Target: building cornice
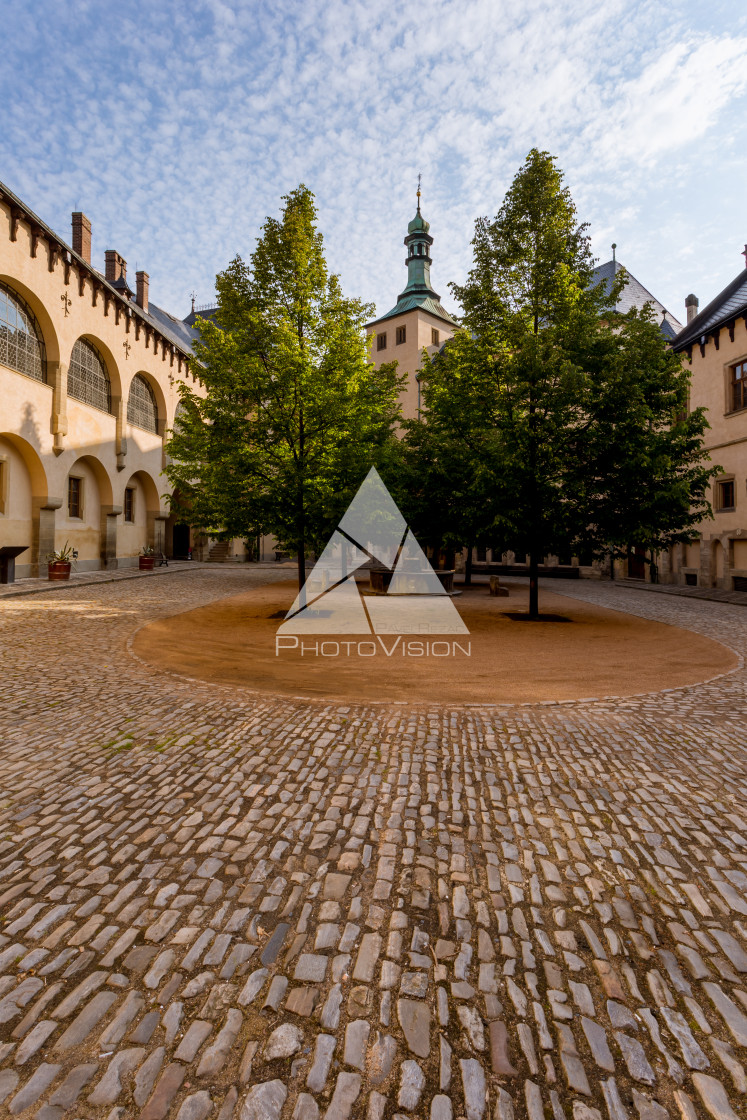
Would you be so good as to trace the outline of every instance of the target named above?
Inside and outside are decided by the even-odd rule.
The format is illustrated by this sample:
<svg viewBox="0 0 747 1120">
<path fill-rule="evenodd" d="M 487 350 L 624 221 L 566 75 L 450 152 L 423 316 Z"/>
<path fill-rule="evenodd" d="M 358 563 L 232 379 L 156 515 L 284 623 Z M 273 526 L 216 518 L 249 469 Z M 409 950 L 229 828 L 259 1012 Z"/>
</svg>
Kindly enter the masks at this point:
<svg viewBox="0 0 747 1120">
<path fill-rule="evenodd" d="M 73 267 L 77 270 L 79 295 L 83 296 L 86 279 L 90 282 L 92 290 L 92 306 L 97 306 L 100 295 L 103 300 L 104 312 L 107 316 L 110 303 L 115 309 L 115 325 L 124 317 L 126 334 L 134 323 L 136 340 L 143 329 L 147 341 L 152 335 L 154 342 L 154 351 L 160 345 L 163 361 L 169 353 L 171 366 L 177 359 L 179 371 L 184 362 L 188 373 L 193 356 L 175 339 L 162 332 L 149 315 L 139 305 L 122 294 L 99 272 L 39 218 L 4 184 L 0 181 L 0 201 L 10 210 L 10 241 L 17 241 L 19 223 L 24 222 L 29 229 L 31 257 L 36 259 L 41 238 L 47 242 L 48 271 L 54 272 L 57 260 L 61 258 L 64 266 L 64 284 L 69 287 Z"/>
</svg>

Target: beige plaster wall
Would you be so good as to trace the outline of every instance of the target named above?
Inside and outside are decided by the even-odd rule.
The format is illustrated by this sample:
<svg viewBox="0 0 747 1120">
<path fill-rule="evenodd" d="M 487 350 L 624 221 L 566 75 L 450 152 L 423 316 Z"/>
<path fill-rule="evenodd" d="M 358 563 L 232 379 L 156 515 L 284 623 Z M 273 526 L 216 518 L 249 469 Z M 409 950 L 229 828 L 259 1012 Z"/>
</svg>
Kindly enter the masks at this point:
<svg viewBox="0 0 747 1120">
<path fill-rule="evenodd" d="M 125 487 L 134 490 L 134 517 L 132 522 L 125 521 L 123 513 L 118 543 L 118 553 L 120 557 L 137 558 L 142 549 L 148 542 L 148 498 L 142 481 L 137 475 L 133 475 L 127 480 Z"/>
<path fill-rule="evenodd" d="M 701 528 L 701 541 L 687 546 L 686 567 L 698 570 L 698 583 L 703 586 L 719 586 L 731 590 L 733 574 L 747 572 L 747 409 L 735 412 L 731 411 L 730 390 L 730 367 L 747 359 L 747 325 L 742 317 L 734 325 L 732 341 L 728 329 L 720 329 L 717 346 L 713 337 L 707 338 L 702 355 L 698 343 L 693 346 L 689 368 L 691 377 L 690 408 L 705 407 L 710 428 L 704 439 L 711 461 L 721 466 L 722 471 L 713 484 L 710 495 L 714 513 L 714 521 L 703 521 Z M 719 510 L 719 479 L 734 479 L 735 507 L 729 510 Z M 684 579 L 681 573 L 674 572 L 673 579 Z"/>
<path fill-rule="evenodd" d="M 80 278 L 75 262 L 66 269 L 61 254 L 51 260 L 46 238 L 40 236 L 33 256 L 30 227 L 25 220 L 18 221 L 16 241 L 11 240 L 10 207 L 0 202 L 0 279 L 27 301 L 38 321 L 46 348 L 48 385 L 0 365 L 0 432 L 22 441 L 20 459 L 10 472 L 11 488 L 28 486 L 29 469 L 36 515 L 14 520 L 0 514 L 0 544 L 33 542 L 39 535 L 39 506 L 49 547 L 73 536 L 86 565 L 97 565 L 103 553 L 109 566 L 137 554 L 131 532 L 124 532 L 122 509 L 125 485 L 137 471 L 151 479 L 160 515 L 168 516 L 168 507 L 160 497 L 170 489 L 164 475 L 164 433 L 173 423 L 180 381 L 186 379 L 199 392 L 183 364 L 179 373 L 178 354 L 166 349 L 125 313 L 125 305 L 110 296 L 107 309 L 102 290 L 97 293 L 95 306 L 93 279 Z M 104 358 L 111 385 L 111 415 L 67 397 L 67 369 L 74 342 L 82 336 L 94 344 Z M 96 488 L 98 513 L 83 525 L 67 524 L 67 477 L 83 456 L 90 464 L 90 494 Z M 159 413 L 159 433 L 145 431 L 127 422 L 127 401 L 132 378 L 139 373 L 146 377 L 155 394 Z M 29 552 L 18 559 L 18 576 L 32 574 L 35 558 Z M 106 514 L 110 513 L 108 554 L 100 538 Z M 146 533 L 154 534 L 154 520 L 152 516 Z M 26 467 L 26 483 L 20 466 Z M 117 528 L 112 538 L 112 521 Z"/>
<path fill-rule="evenodd" d="M 27 545 L 27 527 L 32 517 L 32 488 L 31 479 L 23 457 L 9 441 L 0 437 L 0 543 L 7 545 Z M 25 560 L 23 553 L 16 563 L 23 564 Z"/>
<path fill-rule="evenodd" d="M 71 466 L 69 475 L 81 479 L 82 508 L 80 518 L 69 517 L 67 495 L 67 491 L 56 519 L 55 547 L 59 549 L 67 544 L 78 550 L 78 565 L 79 569 L 97 568 L 100 557 L 101 495 L 98 481 L 92 464 L 83 459 L 78 459 Z"/>
<path fill-rule="evenodd" d="M 404 419 L 415 419 L 418 415 L 418 383 L 415 377 L 421 366 L 423 347 L 431 354 L 436 353 L 445 340 L 453 336 L 453 331 L 441 320 L 423 311 L 414 310 L 381 323 L 367 331 L 372 340 L 371 359 L 376 367 L 394 360 L 398 361 L 398 373 L 408 373 L 407 385 L 400 397 Z M 406 327 L 406 341 L 401 344 L 396 344 L 396 329 L 402 326 Z M 386 332 L 387 344 L 384 350 L 377 350 L 377 336 Z M 439 343 L 435 346 L 430 338 L 432 329 L 439 330 Z"/>
</svg>

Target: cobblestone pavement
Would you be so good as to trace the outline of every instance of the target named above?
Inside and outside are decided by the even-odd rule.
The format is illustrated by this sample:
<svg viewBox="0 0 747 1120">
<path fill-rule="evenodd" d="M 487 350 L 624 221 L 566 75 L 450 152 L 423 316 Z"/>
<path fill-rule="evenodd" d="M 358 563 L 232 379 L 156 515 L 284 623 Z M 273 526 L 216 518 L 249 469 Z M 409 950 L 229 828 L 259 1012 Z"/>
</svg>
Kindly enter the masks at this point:
<svg viewBox="0 0 747 1120">
<path fill-rule="evenodd" d="M 685 1120 L 747 1116 L 747 814 L 745 779 L 745 673 L 741 669 L 708 684 L 645 697 L 513 708 L 417 709 L 290 702 L 179 680 L 129 658 L 123 642 L 142 621 L 234 593 L 271 574 L 204 570 L 9 599 L 0 606 L 0 1116 L 46 1119 L 323 1120 L 412 1118 L 486 1120 Z M 742 653 L 747 645 L 747 617 L 739 608 L 584 583 L 563 592 L 717 635 Z"/>
</svg>

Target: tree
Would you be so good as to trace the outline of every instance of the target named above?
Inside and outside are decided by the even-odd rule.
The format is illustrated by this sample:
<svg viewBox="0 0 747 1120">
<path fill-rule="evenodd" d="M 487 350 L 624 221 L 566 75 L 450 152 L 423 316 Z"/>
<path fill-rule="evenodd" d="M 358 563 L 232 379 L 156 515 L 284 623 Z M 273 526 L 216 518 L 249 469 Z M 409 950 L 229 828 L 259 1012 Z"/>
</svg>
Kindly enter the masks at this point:
<svg viewBox="0 0 747 1120">
<path fill-rule="evenodd" d="M 567 471 L 567 436 L 584 418 L 584 400 L 590 389 L 586 358 L 600 329 L 600 316 L 614 305 L 614 291 L 592 286 L 593 262 L 585 225 L 578 225 L 574 203 L 550 154 L 534 150 L 528 155 L 494 220 L 478 219 L 473 240 L 474 262 L 466 283 L 452 287 L 463 308 L 464 336 L 451 354 L 458 371 L 454 384 L 467 380 L 477 395 L 473 411 L 495 435 L 491 443 L 496 521 L 508 528 L 517 548 L 526 549 L 530 559 L 530 617 L 538 616 L 538 563 L 546 553 L 564 545 L 571 531 L 569 502 L 561 500 Z"/>
<path fill-rule="evenodd" d="M 703 438 L 708 426 L 705 408 L 688 410 L 690 376 L 679 356 L 665 345 L 649 306 L 611 317 L 605 358 L 594 380 L 596 390 L 588 404 L 589 420 L 573 440 L 568 486 L 578 502 L 582 526 L 578 544 L 599 556 L 607 552 L 622 555 L 634 544 L 646 551 L 653 579 L 657 576 L 657 555 L 675 544 L 695 540 L 699 522 L 714 515 L 706 495 L 711 481 L 722 469 L 708 461 L 703 449 Z"/>
<path fill-rule="evenodd" d="M 227 537 L 274 533 L 281 546 L 297 553 L 299 589 L 305 582 L 305 552 L 323 545 L 368 468 L 385 455 L 400 413 L 397 398 L 402 384 L 394 363 L 375 369 L 369 361 L 364 325 L 373 312 L 369 305 L 343 295 L 338 277 L 328 272 L 312 193 L 302 184 L 287 197 L 280 219 L 268 218 L 249 265 L 238 255 L 217 278 L 218 303 L 217 322 L 201 321 L 200 339 L 194 346 L 205 397 L 182 384 L 180 422 L 170 438 L 168 477 L 179 489 L 195 526 Z"/>
<path fill-rule="evenodd" d="M 433 408 L 477 463 L 487 501 L 493 535 L 530 555 L 529 617 L 539 616 L 538 567 L 543 556 L 585 542 L 598 547 L 632 531 L 653 543 L 687 531 L 703 512 L 707 467 L 700 437 L 706 425 L 702 415 L 677 425 L 674 414 L 682 405 L 687 382 L 677 359 L 666 353 L 666 342 L 645 316 L 622 317 L 613 310 L 626 278 L 620 275 L 611 285 L 594 284 L 594 264 L 585 225 L 579 225 L 573 200 L 553 157 L 534 148 L 516 176 L 495 219 L 479 218 L 473 240 L 474 263 L 465 284 L 451 286 L 463 309 L 463 328 L 445 350 L 440 368 L 435 362 L 425 371 L 424 396 L 427 411 Z M 648 505 L 642 498 L 641 475 L 655 466 L 654 495 Z M 631 409 L 625 398 L 625 386 L 641 406 Z M 613 521 L 612 510 L 625 511 L 625 520 Z M 637 475 L 639 503 L 630 480 Z M 694 518 L 688 503 L 697 500 Z"/>
<path fill-rule="evenodd" d="M 394 483 L 400 506 L 419 539 L 433 548 L 467 548 L 465 583 L 471 582 L 471 554 L 474 546 L 490 538 L 494 517 L 491 513 L 489 459 L 484 453 L 484 444 L 489 435 L 483 427 L 482 416 L 473 412 L 480 396 L 465 392 L 463 384 L 452 394 L 451 376 L 456 364 L 450 351 L 460 346 L 461 334 L 447 343 L 446 352 L 435 354 L 431 360 L 425 351 L 422 366 L 425 372 L 422 381 L 423 415 L 416 420 L 405 421 L 400 472 Z"/>
</svg>

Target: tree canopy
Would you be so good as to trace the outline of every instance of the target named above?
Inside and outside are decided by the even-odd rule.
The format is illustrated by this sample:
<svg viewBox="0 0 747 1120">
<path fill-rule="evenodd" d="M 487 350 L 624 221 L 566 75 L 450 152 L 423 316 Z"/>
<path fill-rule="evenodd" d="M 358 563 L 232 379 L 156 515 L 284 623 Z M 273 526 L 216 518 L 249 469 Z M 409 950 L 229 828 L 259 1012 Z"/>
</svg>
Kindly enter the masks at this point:
<svg viewBox="0 0 747 1120">
<path fill-rule="evenodd" d="M 282 547 L 298 554 L 299 587 L 305 580 L 305 552 L 323 545 L 370 466 L 385 460 L 400 413 L 397 399 L 402 380 L 393 363 L 375 369 L 369 359 L 364 324 L 374 314 L 371 306 L 343 294 L 339 278 L 328 271 L 313 195 L 303 184 L 286 197 L 280 219 L 268 217 L 249 264 L 238 255 L 217 278 L 218 307 L 216 321 L 200 320 L 200 339 L 195 343 L 196 371 L 205 389 L 204 397 L 183 383 L 179 422 L 170 438 L 168 477 L 178 489 L 193 524 L 212 535 L 248 537 L 261 533 L 273 533 Z"/>
<path fill-rule="evenodd" d="M 445 463 L 456 440 L 471 460 L 484 508 L 473 510 L 479 530 L 530 556 L 530 616 L 538 617 L 538 565 L 545 555 L 582 545 L 599 552 L 610 545 L 640 543 L 654 549 L 693 533 L 693 525 L 710 511 L 704 495 L 714 468 L 707 465 L 701 439 L 707 424 L 702 410 L 687 413 L 688 375 L 645 310 L 622 316 L 614 308 L 625 280 L 624 273 L 609 284 L 596 284 L 587 226 L 579 224 L 572 197 L 552 156 L 534 149 L 517 174 L 495 219 L 479 218 L 473 240 L 473 265 L 464 284 L 451 286 L 462 307 L 461 330 L 423 371 L 424 426 L 434 425 L 430 444 Z M 414 424 L 409 437 L 415 446 L 424 438 Z"/>
</svg>

